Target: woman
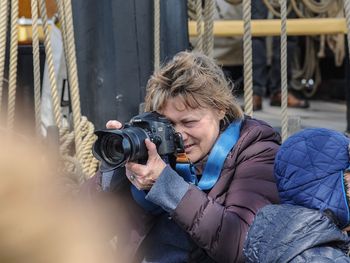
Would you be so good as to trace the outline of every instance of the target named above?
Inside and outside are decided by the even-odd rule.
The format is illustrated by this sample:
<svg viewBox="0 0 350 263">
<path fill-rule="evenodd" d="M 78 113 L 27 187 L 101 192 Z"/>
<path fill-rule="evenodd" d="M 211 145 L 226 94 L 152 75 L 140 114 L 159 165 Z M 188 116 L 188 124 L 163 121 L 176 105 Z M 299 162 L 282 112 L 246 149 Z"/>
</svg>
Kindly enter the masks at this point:
<svg viewBox="0 0 350 263">
<path fill-rule="evenodd" d="M 180 52 L 171 61 L 152 76 L 148 82 L 146 100 L 146 111 L 156 111 L 169 119 L 177 132 L 181 133 L 187 157 L 193 165 L 196 179 L 190 182 L 182 177 L 180 172 L 166 164 L 158 154 L 155 145 L 149 139 L 145 141 L 148 151 L 148 160 L 146 164 L 128 162 L 126 165 L 128 182 L 140 190 L 146 190 L 145 200 L 160 207 L 160 212 L 151 215 L 142 205 L 135 205 L 135 197 L 130 197 L 130 188 L 117 186 L 127 201 L 122 201 L 129 213 L 133 208 L 144 216 L 134 215 L 129 218 L 137 222 L 126 221 L 131 227 L 134 239 L 131 251 L 136 252 L 140 262 L 242 262 L 243 243 L 249 226 L 258 210 L 265 205 L 279 202 L 276 186 L 273 177 L 273 164 L 275 155 L 280 143 L 280 137 L 267 123 L 244 116 L 239 106 L 236 102 L 221 69 L 209 58 L 198 53 Z M 204 174 L 219 162 L 220 157 L 211 155 L 221 138 L 220 146 L 228 149 L 218 169 L 218 178 L 214 180 L 214 184 L 201 184 Z M 225 133 L 231 126 L 238 131 L 237 142 L 232 142 L 233 135 Z M 123 126 L 118 121 L 108 121 L 107 128 L 119 129 Z M 128 232 L 123 225 L 124 232 Z"/>
</svg>

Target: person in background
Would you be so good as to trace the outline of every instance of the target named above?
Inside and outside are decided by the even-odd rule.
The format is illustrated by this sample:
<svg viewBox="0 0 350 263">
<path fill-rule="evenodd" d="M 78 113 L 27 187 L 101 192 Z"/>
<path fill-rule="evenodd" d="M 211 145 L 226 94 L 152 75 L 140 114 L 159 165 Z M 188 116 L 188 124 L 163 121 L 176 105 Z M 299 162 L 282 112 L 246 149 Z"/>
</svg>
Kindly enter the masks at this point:
<svg viewBox="0 0 350 263">
<path fill-rule="evenodd" d="M 147 112 L 156 112 L 164 116 L 171 122 L 174 129 L 182 135 L 185 152 L 192 168 L 192 180 L 187 180 L 178 169 L 166 163 L 157 152 L 156 145 L 146 138 L 145 143 L 148 150 L 148 158 L 147 163 L 127 162 L 124 171 L 117 169 L 99 173 L 86 184 L 83 191 L 89 194 L 89 200 L 93 200 L 94 195 L 103 196 L 102 183 L 104 176 L 113 176 L 117 182 L 104 189 L 110 189 L 106 194 L 121 205 L 117 208 L 109 209 L 108 213 L 127 217 L 115 228 L 120 253 L 129 253 L 131 262 L 243 262 L 243 245 L 248 229 L 258 210 L 266 205 L 279 203 L 276 185 L 273 176 L 273 162 L 280 143 L 280 136 L 265 122 L 245 116 L 232 94 L 231 89 L 221 69 L 213 59 L 199 53 L 183 51 L 177 54 L 171 60 L 152 75 L 148 82 L 145 108 Z M 208 186 L 204 186 L 204 182 L 210 172 L 215 166 L 219 168 L 214 174 L 217 178 Z M 112 119 L 106 126 L 111 129 L 121 129 L 123 124 Z M 144 193 L 144 200 L 137 200 L 131 192 L 136 189 Z M 156 205 L 159 209 L 149 210 L 149 204 Z M 224 153 L 219 155 L 217 149 L 224 149 Z"/>
<path fill-rule="evenodd" d="M 281 86 L 280 41 L 280 37 L 273 37 L 273 51 L 270 71 L 267 64 L 267 60 L 266 37 L 252 37 L 253 61 L 253 110 L 257 111 L 262 109 L 262 99 L 266 94 L 268 88 L 270 96 L 270 106 L 281 106 Z M 268 19 L 268 10 L 263 0 L 252 0 L 251 5 L 252 19 Z M 289 36 L 287 41 L 288 71 L 288 79 L 291 79 L 291 56 L 293 56 L 295 48 L 297 44 L 297 38 Z M 309 103 L 305 100 L 299 99 L 289 91 L 288 96 L 288 107 L 301 108 L 309 108 Z M 293 17 L 293 13 L 291 13 L 289 17 Z"/>
<path fill-rule="evenodd" d="M 282 205 L 268 205 L 261 209 L 255 219 L 249 231 L 244 250 L 246 262 L 350 262 L 349 253 L 350 239 L 346 231 L 350 229 L 350 216 L 349 199 L 350 195 L 349 148 L 350 140 L 342 133 L 327 129 L 316 128 L 304 130 L 293 135 L 283 143 L 276 157 L 275 164 L 275 175 Z"/>
<path fill-rule="evenodd" d="M 226 76 L 229 80 L 233 82 L 234 86 L 234 94 L 240 95 L 239 94 L 243 88 L 243 78 L 242 74 L 243 70 L 242 66 L 243 64 L 243 42 L 241 36 L 234 36 L 230 37 L 214 37 L 214 44 L 213 55 L 218 64 L 221 65 Z M 229 20 L 242 20 L 242 4 L 233 4 L 226 0 L 215 0 L 216 8 L 214 14 L 214 20 L 220 21 Z"/>
</svg>

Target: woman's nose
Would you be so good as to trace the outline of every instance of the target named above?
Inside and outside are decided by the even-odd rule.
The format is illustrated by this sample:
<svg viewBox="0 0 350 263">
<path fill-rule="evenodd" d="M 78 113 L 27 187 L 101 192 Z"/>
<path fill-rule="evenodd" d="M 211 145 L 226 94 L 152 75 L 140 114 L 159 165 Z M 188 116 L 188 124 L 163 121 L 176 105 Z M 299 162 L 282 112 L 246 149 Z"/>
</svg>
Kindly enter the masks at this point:
<svg viewBox="0 0 350 263">
<path fill-rule="evenodd" d="M 185 129 L 181 128 L 183 127 L 175 126 L 175 128 L 176 132 L 180 133 L 182 137 L 183 140 L 185 141 L 188 137 L 187 133 L 186 133 Z"/>
<path fill-rule="evenodd" d="M 188 137 L 188 134 L 185 132 L 181 132 L 182 138 L 185 142 L 186 141 Z"/>
</svg>

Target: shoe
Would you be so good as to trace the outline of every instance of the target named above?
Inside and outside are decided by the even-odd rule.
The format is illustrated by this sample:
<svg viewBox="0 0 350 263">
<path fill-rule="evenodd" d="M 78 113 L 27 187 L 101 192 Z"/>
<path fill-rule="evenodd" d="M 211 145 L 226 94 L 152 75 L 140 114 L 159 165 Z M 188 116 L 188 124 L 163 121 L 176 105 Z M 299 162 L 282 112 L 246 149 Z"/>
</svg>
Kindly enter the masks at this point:
<svg viewBox="0 0 350 263">
<path fill-rule="evenodd" d="M 257 95 L 253 95 L 253 111 L 258 111 L 262 110 L 262 97 Z"/>
<path fill-rule="evenodd" d="M 308 101 L 306 100 L 299 99 L 292 94 L 290 93 L 288 93 L 288 107 L 295 108 L 308 108 L 310 105 Z M 278 92 L 277 93 L 271 96 L 270 99 L 270 105 L 273 106 L 281 106 L 281 94 L 282 93 Z"/>
<path fill-rule="evenodd" d="M 258 111 L 262 110 L 262 97 L 257 95 L 253 95 L 253 111 Z M 244 112 L 245 110 L 245 109 L 244 105 L 241 105 L 241 108 Z"/>
</svg>

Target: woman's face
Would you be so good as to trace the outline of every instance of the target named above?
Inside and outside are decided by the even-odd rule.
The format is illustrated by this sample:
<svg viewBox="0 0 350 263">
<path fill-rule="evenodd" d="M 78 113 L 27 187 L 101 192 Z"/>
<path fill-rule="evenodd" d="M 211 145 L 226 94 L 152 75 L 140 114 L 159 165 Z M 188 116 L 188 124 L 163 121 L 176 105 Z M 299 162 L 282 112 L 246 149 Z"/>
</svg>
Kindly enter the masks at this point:
<svg viewBox="0 0 350 263">
<path fill-rule="evenodd" d="M 189 159 L 194 163 L 200 160 L 209 153 L 219 134 L 219 127 L 220 121 L 225 116 L 225 112 L 208 108 L 200 108 L 192 109 L 186 106 L 181 98 L 176 97 L 168 100 L 162 112 L 159 112 L 167 117 L 172 123 L 176 131 L 181 133 L 184 143 L 186 153 Z"/>
</svg>

